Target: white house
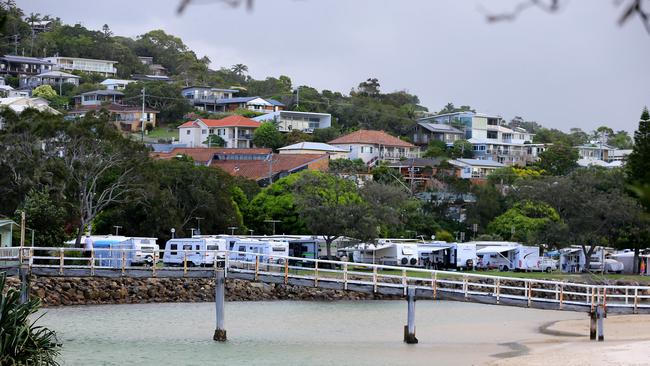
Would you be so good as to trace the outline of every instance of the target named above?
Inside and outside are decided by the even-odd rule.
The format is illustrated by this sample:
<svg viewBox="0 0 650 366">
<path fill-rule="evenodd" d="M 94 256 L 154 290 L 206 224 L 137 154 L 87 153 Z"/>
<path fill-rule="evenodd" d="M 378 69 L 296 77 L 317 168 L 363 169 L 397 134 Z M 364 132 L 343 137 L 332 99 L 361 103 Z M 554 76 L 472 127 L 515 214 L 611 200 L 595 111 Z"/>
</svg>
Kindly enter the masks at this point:
<svg viewBox="0 0 650 366">
<path fill-rule="evenodd" d="M 105 76 L 116 74 L 117 71 L 115 67 L 117 61 L 104 60 L 70 57 L 55 56 L 43 59 L 54 64 L 54 67 L 63 70 L 67 70 L 99 73 Z"/>
<path fill-rule="evenodd" d="M 260 122 L 267 121 L 273 121 L 281 132 L 289 132 L 296 130 L 307 133 L 311 133 L 316 129 L 331 127 L 331 114 L 280 110 L 253 118 L 255 120 Z"/>
<path fill-rule="evenodd" d="M 221 137 L 226 143 L 225 148 L 253 148 L 252 140 L 254 130 L 260 126 L 260 122 L 255 121 L 238 115 L 233 115 L 219 120 L 199 118 L 193 121 L 189 121 L 179 126 L 179 143 L 189 147 L 209 147 L 207 142 L 210 135 L 215 135 Z"/>
<path fill-rule="evenodd" d="M 108 103 L 120 103 L 125 95 L 122 92 L 114 90 L 96 90 L 80 94 L 81 95 L 74 96 L 75 105 L 79 106 L 100 105 Z"/>
<path fill-rule="evenodd" d="M 137 81 L 133 80 L 113 79 L 112 79 L 108 78 L 110 79 L 106 79 L 99 84 L 105 85 L 107 90 L 124 90 L 128 84 L 135 82 Z"/>
<path fill-rule="evenodd" d="M 343 149 L 349 151 L 349 159 L 360 159 L 370 167 L 379 161 L 396 161 L 405 158 L 412 158 L 419 157 L 419 149 L 414 145 L 398 138 L 390 135 L 383 131 L 367 130 L 359 130 L 340 137 L 328 142 L 329 144 Z"/>
<path fill-rule="evenodd" d="M 302 142 L 283 147 L 278 149 L 279 154 L 328 154 L 331 159 L 335 159 L 342 158 L 347 159 L 349 155 L 349 151 L 345 149 L 324 143 L 314 142 Z"/>
<path fill-rule="evenodd" d="M 449 163 L 459 169 L 459 177 L 467 179 L 473 178 L 476 179 L 484 179 L 498 168 L 505 167 L 506 165 L 493 160 L 471 159 L 460 158 L 460 159 L 449 160 Z"/>
</svg>

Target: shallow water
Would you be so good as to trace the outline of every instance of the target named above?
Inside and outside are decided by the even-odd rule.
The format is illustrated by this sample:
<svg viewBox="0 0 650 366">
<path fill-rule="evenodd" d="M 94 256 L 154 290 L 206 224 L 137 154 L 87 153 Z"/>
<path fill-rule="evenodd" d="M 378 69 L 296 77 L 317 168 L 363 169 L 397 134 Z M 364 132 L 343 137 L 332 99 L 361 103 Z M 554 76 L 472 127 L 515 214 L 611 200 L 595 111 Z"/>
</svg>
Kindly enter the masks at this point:
<svg viewBox="0 0 650 366">
<path fill-rule="evenodd" d="M 420 343 L 416 345 L 407 345 L 402 342 L 406 313 L 406 301 L 307 302 L 289 301 L 267 302 L 226 302 L 226 328 L 229 341 L 223 345 L 213 341 L 215 309 L 213 303 L 182 303 L 86 306 L 48 308 L 40 322 L 57 331 L 63 345 L 63 365 L 374 365 L 419 365 L 448 364 L 459 365 L 482 364 L 496 357 L 514 356 L 526 351 L 519 342 L 553 339 L 550 335 L 539 334 L 538 327 L 548 322 L 567 319 L 587 319 L 584 314 L 526 309 L 444 301 L 417 301 L 416 306 L 416 335 Z"/>
</svg>

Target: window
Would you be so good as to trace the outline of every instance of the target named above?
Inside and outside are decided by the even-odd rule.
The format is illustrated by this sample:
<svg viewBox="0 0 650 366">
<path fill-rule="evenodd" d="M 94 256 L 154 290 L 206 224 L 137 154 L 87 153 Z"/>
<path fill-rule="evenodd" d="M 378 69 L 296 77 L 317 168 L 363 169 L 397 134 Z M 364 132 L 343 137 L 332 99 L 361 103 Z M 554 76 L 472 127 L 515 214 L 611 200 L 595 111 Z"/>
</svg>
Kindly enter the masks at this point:
<svg viewBox="0 0 650 366">
<path fill-rule="evenodd" d="M 190 135 L 191 131 L 189 129 L 186 131 L 186 135 Z"/>
<path fill-rule="evenodd" d="M 201 131 L 202 135 L 203 135 L 207 134 L 207 130 L 206 129 L 202 129 Z"/>
<path fill-rule="evenodd" d="M 214 134 L 214 129 L 209 129 L 209 133 L 212 134 Z"/>
<path fill-rule="evenodd" d="M 496 131 L 487 131 L 487 138 L 490 139 L 497 139 L 498 137 L 498 132 Z"/>
<path fill-rule="evenodd" d="M 244 246 L 239 246 L 238 249 L 239 252 L 244 252 L 246 251 L 246 247 Z"/>
<path fill-rule="evenodd" d="M 170 255 L 174 256 L 177 255 L 177 244 L 170 244 Z"/>
<path fill-rule="evenodd" d="M 192 245 L 190 244 L 185 244 L 187 245 L 183 245 L 183 250 L 190 250 L 192 249 Z"/>
<path fill-rule="evenodd" d="M 207 248 L 207 250 L 211 251 L 215 251 L 218 250 L 218 246 L 216 245 L 208 245 Z"/>
</svg>

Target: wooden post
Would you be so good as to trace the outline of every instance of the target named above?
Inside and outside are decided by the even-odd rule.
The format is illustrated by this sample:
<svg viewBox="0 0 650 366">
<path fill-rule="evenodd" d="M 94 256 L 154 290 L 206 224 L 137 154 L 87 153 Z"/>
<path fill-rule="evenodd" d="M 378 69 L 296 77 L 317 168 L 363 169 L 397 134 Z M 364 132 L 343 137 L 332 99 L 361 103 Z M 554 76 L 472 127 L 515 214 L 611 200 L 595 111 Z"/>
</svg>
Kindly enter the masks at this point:
<svg viewBox="0 0 650 366">
<path fill-rule="evenodd" d="M 434 299 L 438 298 L 437 297 L 437 272 L 433 272 L 432 275 L 433 296 Z"/>
<path fill-rule="evenodd" d="M 468 278 L 465 274 L 463 277 L 463 290 L 465 299 L 469 298 L 468 297 Z"/>
<path fill-rule="evenodd" d="M 20 293 L 20 303 L 22 304 L 26 303 L 29 299 L 29 279 L 27 275 L 27 271 L 22 265 L 19 269 L 20 278 L 21 282 Z"/>
<path fill-rule="evenodd" d="M 122 249 L 121 252 L 121 267 L 123 277 L 125 275 L 126 257 L 124 249 Z"/>
<path fill-rule="evenodd" d="M 375 294 L 377 291 L 377 268 L 375 265 L 373 268 L 373 282 L 374 286 L 373 288 Z"/>
<path fill-rule="evenodd" d="M 95 264 L 94 253 L 94 249 L 95 248 L 91 249 L 90 260 L 89 258 L 90 262 L 91 276 L 94 276 L 95 272 Z"/>
<path fill-rule="evenodd" d="M 596 309 L 597 321 L 597 327 L 598 341 L 604 341 L 604 320 L 603 320 L 605 316 L 604 306 L 602 305 L 598 305 Z"/>
<path fill-rule="evenodd" d="M 403 292 L 406 297 L 407 294 L 407 284 L 406 273 L 406 269 L 402 269 L 402 278 Z"/>
<path fill-rule="evenodd" d="M 415 288 L 409 287 L 407 291 L 408 312 L 407 315 L 407 324 L 404 328 L 404 342 L 408 344 L 417 344 L 418 341 L 415 335 Z"/>
<path fill-rule="evenodd" d="M 527 304 L 529 308 L 531 304 L 532 290 L 532 282 L 527 282 L 528 289 L 527 300 Z"/>
<path fill-rule="evenodd" d="M 157 251 L 154 250 L 153 256 L 152 271 L 152 277 L 156 277 L 156 267 L 158 256 L 159 255 Z"/>
<path fill-rule="evenodd" d="M 318 276 L 319 262 L 317 259 L 315 262 L 314 279 L 314 286 L 317 287 L 318 285 Z"/>
<path fill-rule="evenodd" d="M 62 248 L 60 248 L 60 252 L 59 269 L 59 274 L 61 275 L 63 274 L 64 262 L 64 249 Z"/>
<path fill-rule="evenodd" d="M 217 270 L 215 276 L 215 297 L 216 319 L 216 327 L 213 338 L 216 341 L 220 342 L 224 342 L 227 340 L 225 326 L 225 308 L 224 310 L 225 302 L 225 275 L 224 270 Z"/>
<path fill-rule="evenodd" d="M 290 261 L 286 260 L 284 262 L 284 284 L 286 285 L 288 284 L 289 266 L 289 262 Z"/>
<path fill-rule="evenodd" d="M 21 213 L 21 225 L 20 240 L 20 244 L 21 250 L 23 246 L 24 248 L 25 237 L 26 217 L 26 215 L 24 209 Z"/>
<path fill-rule="evenodd" d="M 559 303 L 559 305 L 560 311 L 563 307 L 563 292 L 564 284 L 563 282 L 560 286 Z"/>
<path fill-rule="evenodd" d="M 590 314 L 590 340 L 595 340 L 596 338 L 597 324 L 597 316 L 596 311 L 591 310 L 589 314 Z"/>
<path fill-rule="evenodd" d="M 343 272 L 344 280 L 344 290 L 347 290 L 348 288 L 348 262 L 344 263 L 344 274 Z"/>
<path fill-rule="evenodd" d="M 254 276 L 256 282 L 258 280 L 259 262 L 259 257 L 257 254 L 255 257 L 255 271 Z"/>
<path fill-rule="evenodd" d="M 187 273 L 187 250 L 184 250 L 184 254 L 183 267 L 184 277 Z"/>
<path fill-rule="evenodd" d="M 500 300 L 500 279 L 497 278 L 496 283 L 496 303 L 499 304 Z"/>
</svg>

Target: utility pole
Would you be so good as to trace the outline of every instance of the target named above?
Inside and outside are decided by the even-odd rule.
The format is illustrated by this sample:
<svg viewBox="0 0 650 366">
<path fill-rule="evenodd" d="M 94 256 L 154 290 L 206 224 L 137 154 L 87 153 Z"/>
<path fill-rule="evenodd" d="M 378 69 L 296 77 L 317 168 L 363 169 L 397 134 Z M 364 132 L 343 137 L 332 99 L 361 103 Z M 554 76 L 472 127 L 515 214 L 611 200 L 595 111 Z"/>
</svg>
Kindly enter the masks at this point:
<svg viewBox="0 0 650 366">
<path fill-rule="evenodd" d="M 115 235 L 118 236 L 119 234 L 119 229 L 123 228 L 122 227 L 122 226 L 115 225 L 113 226 L 115 229 Z"/>
<path fill-rule="evenodd" d="M 296 107 L 299 107 L 299 92 L 300 86 L 298 86 L 296 90 Z"/>
<path fill-rule="evenodd" d="M 198 235 L 201 235 L 200 225 L 200 221 L 204 219 L 205 218 L 199 217 L 195 217 L 195 218 L 197 221 L 197 228 L 196 232 L 197 230 Z"/>
<path fill-rule="evenodd" d="M 142 95 L 142 105 L 141 122 L 142 120 L 141 129 L 141 139 L 142 143 L 144 141 L 145 121 L 145 88 L 143 87 L 141 91 Z"/>
<path fill-rule="evenodd" d="M 26 217 L 26 215 L 24 209 L 21 213 L 21 228 L 20 243 L 20 247 L 24 247 L 25 237 Z"/>
</svg>

